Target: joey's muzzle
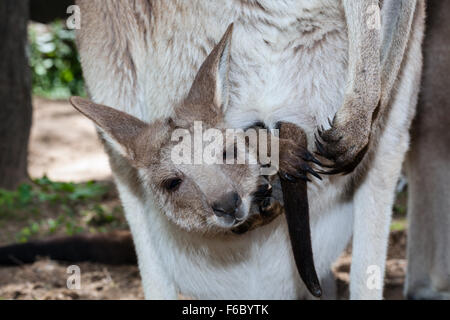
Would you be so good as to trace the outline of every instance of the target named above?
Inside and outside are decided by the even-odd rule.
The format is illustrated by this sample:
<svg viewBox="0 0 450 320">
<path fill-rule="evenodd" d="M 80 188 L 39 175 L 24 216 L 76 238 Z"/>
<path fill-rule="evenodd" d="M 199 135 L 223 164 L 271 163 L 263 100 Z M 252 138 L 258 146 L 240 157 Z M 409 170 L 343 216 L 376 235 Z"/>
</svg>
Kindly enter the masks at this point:
<svg viewBox="0 0 450 320">
<path fill-rule="evenodd" d="M 245 216 L 241 209 L 242 200 L 238 193 L 234 192 L 231 192 L 226 194 L 221 197 L 212 204 L 212 208 L 216 216 L 222 219 L 227 220 L 231 223 L 238 222 L 243 220 Z"/>
</svg>

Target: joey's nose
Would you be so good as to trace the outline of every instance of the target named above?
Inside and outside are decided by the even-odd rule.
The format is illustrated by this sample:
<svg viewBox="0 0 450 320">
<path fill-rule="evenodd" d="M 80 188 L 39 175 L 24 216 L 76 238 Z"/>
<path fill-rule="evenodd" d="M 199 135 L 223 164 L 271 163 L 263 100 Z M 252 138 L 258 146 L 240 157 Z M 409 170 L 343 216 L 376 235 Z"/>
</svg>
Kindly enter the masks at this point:
<svg viewBox="0 0 450 320">
<path fill-rule="evenodd" d="M 235 219 L 239 220 L 240 218 L 239 208 L 242 203 L 241 197 L 235 192 L 230 192 L 221 197 L 221 198 L 213 203 L 212 207 L 214 212 L 217 216 L 222 217 L 228 216 Z"/>
</svg>

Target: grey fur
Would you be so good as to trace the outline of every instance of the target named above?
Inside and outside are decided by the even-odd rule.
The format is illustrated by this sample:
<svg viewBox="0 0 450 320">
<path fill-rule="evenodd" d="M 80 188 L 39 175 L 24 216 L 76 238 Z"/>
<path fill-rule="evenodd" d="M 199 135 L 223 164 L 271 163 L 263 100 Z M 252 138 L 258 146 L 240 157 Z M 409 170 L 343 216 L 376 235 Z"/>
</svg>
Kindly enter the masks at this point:
<svg viewBox="0 0 450 320">
<path fill-rule="evenodd" d="M 450 36 L 450 1 L 428 1 L 427 17 L 427 32 L 424 44 L 424 67 L 422 88 L 417 113 L 411 133 L 412 137 L 411 150 L 407 157 L 406 168 L 409 184 L 408 215 L 409 219 L 408 236 L 408 269 L 405 294 L 408 298 L 417 299 L 450 299 L 450 151 L 450 101 L 449 97 L 450 79 Z"/>
</svg>

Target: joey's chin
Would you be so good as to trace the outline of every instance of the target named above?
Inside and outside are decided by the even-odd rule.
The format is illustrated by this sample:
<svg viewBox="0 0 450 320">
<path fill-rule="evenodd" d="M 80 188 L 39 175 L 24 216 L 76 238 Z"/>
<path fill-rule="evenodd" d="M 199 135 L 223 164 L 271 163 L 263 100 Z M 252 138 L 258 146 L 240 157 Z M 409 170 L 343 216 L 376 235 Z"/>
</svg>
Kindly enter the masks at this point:
<svg viewBox="0 0 450 320">
<path fill-rule="evenodd" d="M 177 219 L 170 215 L 167 216 L 168 220 L 176 227 L 188 233 L 196 234 L 211 237 L 222 235 L 227 235 L 234 228 L 245 222 L 251 214 L 245 205 L 242 205 L 236 212 L 234 216 L 228 215 L 217 215 L 213 210 L 205 208 L 205 211 L 193 213 L 191 213 L 193 219 Z"/>
<path fill-rule="evenodd" d="M 231 215 L 214 215 L 214 221 L 216 225 L 220 228 L 227 229 L 231 229 L 241 224 L 247 219 L 249 215 L 248 211 L 241 207 L 236 212 L 233 216 Z"/>
</svg>

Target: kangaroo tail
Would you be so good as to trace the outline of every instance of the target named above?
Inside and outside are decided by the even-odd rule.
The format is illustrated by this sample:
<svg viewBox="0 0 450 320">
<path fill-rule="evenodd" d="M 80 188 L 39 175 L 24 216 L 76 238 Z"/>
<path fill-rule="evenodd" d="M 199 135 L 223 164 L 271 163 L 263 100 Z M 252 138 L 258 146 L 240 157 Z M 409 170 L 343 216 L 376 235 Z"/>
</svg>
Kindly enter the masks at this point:
<svg viewBox="0 0 450 320">
<path fill-rule="evenodd" d="M 69 237 L 57 237 L 46 240 L 29 242 L 24 244 L 17 244 L 0 247 L 0 265 L 7 266 L 11 266 L 32 263 L 36 261 L 38 257 L 47 257 L 53 260 L 71 262 L 93 262 L 116 265 L 131 264 L 136 264 L 137 260 L 131 234 L 127 231 L 118 231 L 107 234 L 91 235 L 80 235 Z"/>
</svg>

